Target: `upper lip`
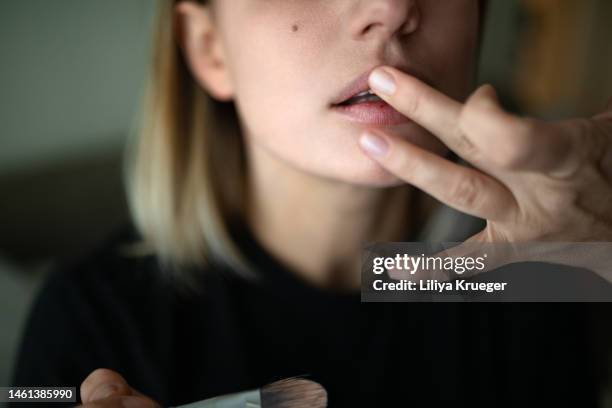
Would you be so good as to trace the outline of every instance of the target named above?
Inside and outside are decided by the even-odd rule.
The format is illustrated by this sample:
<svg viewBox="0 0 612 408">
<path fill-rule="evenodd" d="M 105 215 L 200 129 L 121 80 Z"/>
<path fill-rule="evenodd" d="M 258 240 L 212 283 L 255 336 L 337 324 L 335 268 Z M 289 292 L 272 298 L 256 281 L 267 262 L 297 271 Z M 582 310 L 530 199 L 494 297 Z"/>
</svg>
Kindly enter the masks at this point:
<svg viewBox="0 0 612 408">
<path fill-rule="evenodd" d="M 331 103 L 331 105 L 338 105 L 359 94 L 370 90 L 370 88 L 368 80 L 371 73 L 374 69 L 381 65 L 378 65 L 367 70 L 352 81 L 337 95 Z M 429 84 L 431 83 L 424 76 L 412 69 L 404 67 L 394 67 L 402 71 L 418 78 Z"/>
</svg>

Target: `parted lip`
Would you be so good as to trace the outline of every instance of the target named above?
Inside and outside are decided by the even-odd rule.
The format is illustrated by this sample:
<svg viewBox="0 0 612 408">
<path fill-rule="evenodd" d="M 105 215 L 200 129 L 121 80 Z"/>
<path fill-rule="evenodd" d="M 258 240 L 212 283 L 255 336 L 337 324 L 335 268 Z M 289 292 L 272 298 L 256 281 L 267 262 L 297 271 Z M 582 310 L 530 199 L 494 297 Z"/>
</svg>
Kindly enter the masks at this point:
<svg viewBox="0 0 612 408">
<path fill-rule="evenodd" d="M 368 80 L 370 75 L 373 70 L 382 65 L 380 64 L 370 68 L 361 74 L 352 81 L 335 97 L 331 103 L 332 106 L 338 105 L 359 94 L 368 91 L 370 88 Z M 431 86 L 431 82 L 420 72 L 412 68 L 401 66 L 388 65 L 419 79 Z"/>
<path fill-rule="evenodd" d="M 356 78 L 337 95 L 334 99 L 331 104 L 336 105 L 340 104 L 344 102 L 358 94 L 369 90 L 370 88 L 368 81 L 369 77 L 371 73 L 375 68 L 375 67 L 367 70 Z"/>
</svg>

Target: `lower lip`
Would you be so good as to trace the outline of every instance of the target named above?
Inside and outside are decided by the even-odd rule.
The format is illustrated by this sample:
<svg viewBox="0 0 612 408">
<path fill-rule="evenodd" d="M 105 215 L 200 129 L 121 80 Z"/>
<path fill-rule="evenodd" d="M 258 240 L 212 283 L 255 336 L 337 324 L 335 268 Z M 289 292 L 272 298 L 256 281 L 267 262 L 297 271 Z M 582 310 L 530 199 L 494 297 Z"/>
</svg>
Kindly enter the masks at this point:
<svg viewBox="0 0 612 408">
<path fill-rule="evenodd" d="M 411 121 L 405 116 L 383 101 L 376 101 L 374 102 L 365 102 L 352 105 L 334 105 L 332 109 L 351 120 L 355 122 L 371 125 L 376 125 L 389 126 L 403 124 Z"/>
</svg>

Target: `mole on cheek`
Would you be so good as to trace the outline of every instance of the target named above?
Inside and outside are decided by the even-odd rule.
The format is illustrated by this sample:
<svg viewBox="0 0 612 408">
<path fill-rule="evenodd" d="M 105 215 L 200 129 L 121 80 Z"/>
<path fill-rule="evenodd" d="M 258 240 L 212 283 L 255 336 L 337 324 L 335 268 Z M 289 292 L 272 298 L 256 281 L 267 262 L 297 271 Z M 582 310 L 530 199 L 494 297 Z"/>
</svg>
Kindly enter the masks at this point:
<svg viewBox="0 0 612 408">
<path fill-rule="evenodd" d="M 297 24 L 293 24 L 292 27 L 292 32 L 296 32 L 300 29 L 299 28 Z"/>
</svg>

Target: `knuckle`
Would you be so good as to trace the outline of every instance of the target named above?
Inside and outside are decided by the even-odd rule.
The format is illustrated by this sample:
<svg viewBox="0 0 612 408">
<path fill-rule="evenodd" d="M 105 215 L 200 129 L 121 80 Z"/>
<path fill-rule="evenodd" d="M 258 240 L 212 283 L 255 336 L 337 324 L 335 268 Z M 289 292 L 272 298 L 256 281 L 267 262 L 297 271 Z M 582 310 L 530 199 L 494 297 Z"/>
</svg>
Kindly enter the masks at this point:
<svg viewBox="0 0 612 408">
<path fill-rule="evenodd" d="M 473 176 L 467 176 L 462 178 L 449 189 L 449 195 L 448 199 L 453 202 L 464 208 L 477 208 L 480 204 L 480 199 L 483 188 L 483 184 L 479 177 Z"/>
<path fill-rule="evenodd" d="M 461 132 L 465 132 L 469 129 L 470 123 L 471 107 L 469 99 L 468 102 L 461 107 L 458 118 L 458 127 Z"/>
<path fill-rule="evenodd" d="M 457 126 L 455 129 L 452 140 L 456 141 L 454 147 L 458 153 L 471 158 L 477 158 L 479 151 L 475 144 L 467 137 L 470 126 L 470 106 L 466 104 L 461 109 L 459 114 Z"/>
<path fill-rule="evenodd" d="M 500 167 L 511 170 L 516 170 L 521 168 L 533 160 L 534 152 L 534 148 L 532 136 L 535 132 L 532 124 L 528 122 L 521 125 L 521 128 L 504 138 L 501 138 L 498 153 L 492 157 L 493 161 Z"/>
<path fill-rule="evenodd" d="M 514 118 L 510 116 L 497 119 L 494 125 L 490 124 L 484 127 L 479 124 L 484 119 L 479 95 L 472 95 L 461 110 L 458 121 L 458 128 L 461 133 L 456 139 L 460 145 L 459 147 L 472 156 L 479 154 L 478 149 L 467 136 L 475 132 L 482 137 L 495 139 L 495 143 L 486 142 L 486 160 L 494 165 L 504 169 L 513 170 L 519 169 L 534 158 L 535 150 L 535 142 L 534 137 L 537 131 L 537 122 L 531 119 Z M 480 134 L 485 131 L 489 133 Z"/>
<path fill-rule="evenodd" d="M 109 369 L 103 368 L 98 368 L 90 373 L 80 386 L 80 392 L 83 401 L 88 401 L 97 394 L 104 391 L 104 393 L 111 392 L 117 394 L 129 394 L 130 392 L 129 386 L 119 374 Z M 112 385 L 113 389 L 108 388 Z M 106 387 L 108 389 L 101 390 Z"/>
<path fill-rule="evenodd" d="M 478 150 L 476 146 L 467 136 L 460 128 L 455 131 L 455 135 L 452 140 L 456 140 L 455 149 L 464 156 L 472 158 L 476 158 L 478 154 Z"/>
</svg>

